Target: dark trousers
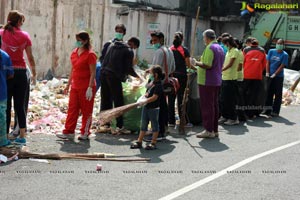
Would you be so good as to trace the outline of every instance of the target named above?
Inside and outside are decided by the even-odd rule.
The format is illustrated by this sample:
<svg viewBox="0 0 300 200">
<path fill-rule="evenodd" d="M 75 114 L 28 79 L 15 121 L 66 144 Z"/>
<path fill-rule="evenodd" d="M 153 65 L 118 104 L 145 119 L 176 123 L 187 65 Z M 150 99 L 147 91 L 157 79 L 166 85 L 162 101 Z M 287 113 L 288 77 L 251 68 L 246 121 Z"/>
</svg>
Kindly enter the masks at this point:
<svg viewBox="0 0 300 200">
<path fill-rule="evenodd" d="M 28 81 L 27 79 L 27 90 L 25 96 L 25 102 L 24 104 L 25 108 L 25 115 L 27 116 L 29 102 L 30 92 L 30 84 L 31 80 L 30 77 L 27 77 Z M 14 108 L 15 113 L 14 122 L 14 130 L 17 127 L 18 123 L 18 118 L 16 113 L 17 113 L 15 109 Z"/>
<path fill-rule="evenodd" d="M 266 105 L 266 114 L 270 114 L 271 112 L 272 111 L 277 114 L 281 113 L 280 112 L 282 100 L 282 93 L 284 77 L 275 77 L 270 80 L 271 82 L 268 91 L 266 102 L 265 107 Z M 276 97 L 273 99 L 274 95 Z"/>
<path fill-rule="evenodd" d="M 176 95 L 168 95 L 168 120 L 170 124 L 175 124 L 176 120 L 175 119 L 175 102 L 177 96 L 177 105 L 179 116 L 182 117 L 181 112 L 182 114 L 182 104 L 184 93 L 186 87 L 187 81 L 187 75 L 183 74 L 174 73 L 174 77 L 178 79 L 180 86 L 180 87 Z"/>
<path fill-rule="evenodd" d="M 19 69 L 14 71 L 14 78 L 12 79 L 7 80 L 8 97 L 7 100 L 7 112 L 6 110 L 7 119 L 6 117 L 7 123 L 7 133 L 9 133 L 10 129 L 11 117 L 12 97 L 14 101 L 14 108 L 17 116 L 20 129 L 25 128 L 26 128 L 26 119 L 25 102 L 28 84 L 27 83 L 28 79 L 27 78 L 26 70 L 21 70 Z"/>
<path fill-rule="evenodd" d="M 102 111 L 112 109 L 114 104 L 114 107 L 119 107 L 124 105 L 122 82 L 111 73 L 107 72 L 103 71 L 105 72 L 101 72 L 101 101 L 100 110 Z M 122 128 L 123 126 L 123 117 L 121 116 L 117 118 L 117 127 Z"/>
<path fill-rule="evenodd" d="M 237 104 L 237 95 L 238 91 L 237 86 L 237 81 L 235 80 L 223 80 L 222 83 L 220 99 L 221 106 L 221 113 L 223 117 L 227 119 L 236 120 L 237 118 L 236 106 Z M 201 100 L 201 96 L 200 94 L 200 98 Z"/>
<path fill-rule="evenodd" d="M 219 100 L 219 96 L 220 86 L 204 86 L 200 85 L 199 88 L 200 99 L 200 103 L 202 118 L 202 124 L 205 129 L 210 132 L 218 132 L 218 126 L 219 110 L 219 106 L 218 104 Z"/>
<path fill-rule="evenodd" d="M 264 97 L 261 95 L 260 95 L 263 88 L 262 80 L 246 79 L 244 81 L 244 89 L 243 94 L 245 101 L 245 112 L 248 117 L 251 118 L 255 115 L 257 115 L 262 111 L 262 107 L 263 105 L 260 99 Z"/>
<path fill-rule="evenodd" d="M 246 119 L 246 115 L 244 110 L 245 104 L 245 102 L 243 92 L 243 81 L 237 81 L 238 94 L 237 97 L 237 113 L 239 121 L 245 121 Z"/>
<path fill-rule="evenodd" d="M 166 97 L 164 94 L 162 98 L 160 98 L 160 102 L 159 119 L 159 137 L 161 137 L 165 135 L 165 126 L 169 125 L 168 124 L 168 107 L 166 99 Z"/>
</svg>

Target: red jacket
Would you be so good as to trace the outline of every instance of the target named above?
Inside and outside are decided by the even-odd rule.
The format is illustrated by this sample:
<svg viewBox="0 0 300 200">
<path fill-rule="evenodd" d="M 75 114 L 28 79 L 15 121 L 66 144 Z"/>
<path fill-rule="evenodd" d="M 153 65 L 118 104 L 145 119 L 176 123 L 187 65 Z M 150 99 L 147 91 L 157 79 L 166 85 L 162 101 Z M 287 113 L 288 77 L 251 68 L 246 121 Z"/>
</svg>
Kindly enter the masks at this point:
<svg viewBox="0 0 300 200">
<path fill-rule="evenodd" d="M 262 80 L 262 78 L 263 72 L 266 66 L 266 61 L 267 63 L 265 51 L 262 47 L 256 46 L 250 46 L 252 47 L 247 47 L 243 50 L 244 56 L 244 79 L 249 79 Z"/>
</svg>

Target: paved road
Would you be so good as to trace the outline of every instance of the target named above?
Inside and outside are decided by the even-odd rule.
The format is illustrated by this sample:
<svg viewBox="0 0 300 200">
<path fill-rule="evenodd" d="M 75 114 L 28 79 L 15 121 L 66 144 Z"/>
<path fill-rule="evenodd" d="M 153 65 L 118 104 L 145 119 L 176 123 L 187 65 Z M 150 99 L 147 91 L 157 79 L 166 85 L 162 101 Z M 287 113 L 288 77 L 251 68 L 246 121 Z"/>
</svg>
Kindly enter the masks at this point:
<svg viewBox="0 0 300 200">
<path fill-rule="evenodd" d="M 187 136 L 180 136 L 174 131 L 167 137 L 167 141 L 158 144 L 158 150 L 149 152 L 144 150 L 129 150 L 129 144 L 137 136 L 114 136 L 103 134 L 98 134 L 88 142 L 74 142 L 57 140 L 55 136 L 43 134 L 37 135 L 30 135 L 28 139 L 28 146 L 32 152 L 80 152 L 85 153 L 100 152 L 111 153 L 128 157 L 152 158 L 149 163 L 129 163 L 98 161 L 83 161 L 73 160 L 51 161 L 51 164 L 40 163 L 27 160 L 21 160 L 8 164 L 0 166 L 0 199 L 54 199 L 58 200 L 73 199 L 139 199 L 137 200 L 168 198 L 170 194 L 175 194 L 176 199 L 214 199 L 230 200 L 235 199 L 279 199 L 298 200 L 300 195 L 299 187 L 300 183 L 300 132 L 300 106 L 290 106 L 282 109 L 281 117 L 271 119 L 261 118 L 233 127 L 220 127 L 220 139 L 196 139 L 195 134 L 203 129 L 200 127 L 195 127 L 189 131 Z M 104 170 L 100 173 L 96 173 L 96 164 L 102 164 Z M 276 151 L 265 155 L 260 154 L 273 149 Z M 290 147 L 275 149 L 292 143 Z M 230 171 L 225 169 L 232 165 L 234 170 Z M 224 168 L 227 173 L 221 173 Z"/>
</svg>

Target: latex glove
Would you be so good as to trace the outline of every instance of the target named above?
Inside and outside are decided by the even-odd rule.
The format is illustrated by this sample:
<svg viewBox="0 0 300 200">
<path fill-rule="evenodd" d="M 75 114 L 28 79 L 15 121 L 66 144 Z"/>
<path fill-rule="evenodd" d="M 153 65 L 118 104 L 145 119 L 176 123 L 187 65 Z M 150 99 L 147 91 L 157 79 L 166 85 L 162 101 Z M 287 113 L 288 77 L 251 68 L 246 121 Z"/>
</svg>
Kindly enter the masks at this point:
<svg viewBox="0 0 300 200">
<path fill-rule="evenodd" d="M 190 56 L 190 61 L 191 65 L 195 66 L 196 64 L 196 59 L 191 57 Z"/>
<path fill-rule="evenodd" d="M 274 74 L 272 74 L 270 78 L 274 78 L 276 76 L 275 72 Z"/>
<path fill-rule="evenodd" d="M 137 101 L 137 103 L 138 103 L 140 107 L 146 105 L 147 103 L 147 99 L 144 95 L 140 97 Z"/>
<path fill-rule="evenodd" d="M 266 77 L 270 77 L 270 74 L 268 73 L 266 73 Z"/>
<path fill-rule="evenodd" d="M 91 87 L 88 87 L 86 93 L 86 100 L 90 101 L 91 100 L 93 96 L 93 92 Z"/>
</svg>

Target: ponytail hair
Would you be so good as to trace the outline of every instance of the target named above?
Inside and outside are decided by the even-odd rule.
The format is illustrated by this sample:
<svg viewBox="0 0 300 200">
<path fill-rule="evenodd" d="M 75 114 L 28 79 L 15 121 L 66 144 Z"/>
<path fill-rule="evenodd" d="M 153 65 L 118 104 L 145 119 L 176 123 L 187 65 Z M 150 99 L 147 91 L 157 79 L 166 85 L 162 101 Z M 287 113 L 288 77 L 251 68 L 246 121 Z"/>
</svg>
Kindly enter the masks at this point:
<svg viewBox="0 0 300 200">
<path fill-rule="evenodd" d="M 231 36 L 226 36 L 228 37 L 224 37 L 222 40 L 223 44 L 227 44 L 227 43 L 232 47 L 237 48 L 237 44 L 235 42 L 233 37 Z"/>
<path fill-rule="evenodd" d="M 84 31 L 81 31 L 76 34 L 76 38 L 78 38 L 84 41 L 88 41 L 87 42 L 84 46 L 85 49 L 90 49 L 91 47 L 91 42 L 90 37 L 88 32 Z"/>
<path fill-rule="evenodd" d="M 23 21 L 23 22 L 25 21 L 25 17 L 23 13 L 22 13 L 17 10 L 13 10 L 11 11 L 10 11 L 7 18 L 7 23 L 3 26 L 5 27 L 3 27 L 5 31 L 14 32 L 13 28 L 15 27 L 16 29 L 18 26 L 19 22 Z"/>
</svg>

